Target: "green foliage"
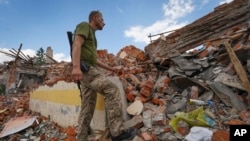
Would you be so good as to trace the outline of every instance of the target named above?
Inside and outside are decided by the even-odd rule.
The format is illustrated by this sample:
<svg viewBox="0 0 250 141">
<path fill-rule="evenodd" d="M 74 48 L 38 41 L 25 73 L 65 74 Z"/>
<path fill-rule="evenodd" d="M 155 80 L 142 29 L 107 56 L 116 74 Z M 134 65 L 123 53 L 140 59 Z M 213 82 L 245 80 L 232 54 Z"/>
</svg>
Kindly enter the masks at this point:
<svg viewBox="0 0 250 141">
<path fill-rule="evenodd" d="M 45 55 L 44 54 L 45 52 L 43 48 L 41 47 L 36 53 L 36 65 L 40 65 L 38 66 L 45 64 L 46 62 Z"/>
</svg>

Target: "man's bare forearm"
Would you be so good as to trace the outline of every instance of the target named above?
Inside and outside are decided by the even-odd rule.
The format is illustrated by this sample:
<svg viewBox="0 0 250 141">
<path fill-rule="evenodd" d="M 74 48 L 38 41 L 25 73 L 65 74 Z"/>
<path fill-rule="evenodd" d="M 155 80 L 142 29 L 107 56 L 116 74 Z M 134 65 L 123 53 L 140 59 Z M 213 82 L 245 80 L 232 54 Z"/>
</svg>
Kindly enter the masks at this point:
<svg viewBox="0 0 250 141">
<path fill-rule="evenodd" d="M 80 57 L 81 47 L 79 45 L 73 44 L 73 53 L 72 51 L 73 54 L 72 59 L 73 67 L 76 68 L 74 67 L 80 68 Z"/>
<path fill-rule="evenodd" d="M 83 45 L 84 39 L 84 38 L 78 35 L 76 35 L 75 40 L 73 44 L 72 59 L 73 67 L 80 68 L 80 62 L 81 48 L 82 43 Z"/>
<path fill-rule="evenodd" d="M 113 71 L 115 71 L 113 68 L 108 66 L 101 62 L 102 61 L 97 60 L 97 65 L 102 68 L 106 70 Z"/>
</svg>

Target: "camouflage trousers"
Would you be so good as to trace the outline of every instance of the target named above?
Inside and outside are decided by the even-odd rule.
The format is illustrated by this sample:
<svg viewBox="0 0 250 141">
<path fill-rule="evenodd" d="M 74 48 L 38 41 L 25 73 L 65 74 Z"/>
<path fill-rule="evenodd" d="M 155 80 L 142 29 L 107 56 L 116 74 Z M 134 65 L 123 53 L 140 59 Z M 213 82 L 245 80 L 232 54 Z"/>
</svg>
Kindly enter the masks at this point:
<svg viewBox="0 0 250 141">
<path fill-rule="evenodd" d="M 79 125 L 77 136 L 77 141 L 87 141 L 88 136 L 90 131 L 90 123 L 94 113 L 97 96 L 97 92 L 103 95 L 105 103 L 106 114 L 107 118 L 108 126 L 112 135 L 115 136 L 119 135 L 122 131 L 123 129 L 122 106 L 120 94 L 120 92 L 117 86 L 110 81 L 102 72 L 102 71 L 95 67 L 91 66 L 89 72 L 83 74 L 83 79 L 80 81 L 81 85 L 80 84 L 81 90 L 81 108 L 78 121 Z"/>
</svg>

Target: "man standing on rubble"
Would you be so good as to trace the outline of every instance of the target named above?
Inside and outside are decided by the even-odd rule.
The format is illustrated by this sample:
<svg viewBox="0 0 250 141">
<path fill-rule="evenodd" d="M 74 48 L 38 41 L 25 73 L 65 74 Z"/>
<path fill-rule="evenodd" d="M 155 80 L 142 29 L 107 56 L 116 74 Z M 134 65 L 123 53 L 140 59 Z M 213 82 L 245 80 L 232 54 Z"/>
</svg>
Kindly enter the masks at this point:
<svg viewBox="0 0 250 141">
<path fill-rule="evenodd" d="M 79 117 L 79 127 L 77 137 L 77 141 L 86 141 L 88 137 L 91 133 L 90 124 L 95 108 L 97 96 L 97 92 L 104 96 L 106 112 L 107 114 L 108 126 L 110 130 L 112 140 L 121 140 L 132 139 L 135 135 L 135 129 L 125 130 L 123 126 L 122 110 L 121 99 L 118 87 L 114 84 L 108 79 L 106 77 L 98 67 L 111 71 L 117 72 L 117 69 L 107 66 L 97 59 L 98 56 L 97 51 L 97 41 L 95 35 L 95 31 L 102 30 L 105 24 L 103 18 L 101 11 L 91 11 L 89 15 L 89 23 L 85 22 L 82 22 L 77 25 L 74 34 L 74 39 L 72 49 L 72 60 L 73 66 L 72 75 L 72 79 L 77 82 L 80 81 L 81 99 L 81 109 Z"/>
</svg>

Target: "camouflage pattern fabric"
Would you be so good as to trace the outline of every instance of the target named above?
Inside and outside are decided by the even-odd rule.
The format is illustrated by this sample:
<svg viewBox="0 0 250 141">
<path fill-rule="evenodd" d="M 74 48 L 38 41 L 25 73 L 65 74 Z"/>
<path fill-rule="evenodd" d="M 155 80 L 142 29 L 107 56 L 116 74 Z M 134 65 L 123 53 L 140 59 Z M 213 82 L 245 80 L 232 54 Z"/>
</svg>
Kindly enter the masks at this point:
<svg viewBox="0 0 250 141">
<path fill-rule="evenodd" d="M 0 84 L 0 94 L 3 95 L 5 94 L 5 85 L 4 84 Z"/>
<path fill-rule="evenodd" d="M 114 84 L 103 74 L 101 70 L 95 67 L 91 66 L 89 72 L 83 74 L 83 79 L 79 82 L 81 82 L 81 108 L 78 121 L 79 125 L 77 137 L 77 141 L 87 141 L 88 136 L 90 132 L 90 123 L 94 113 L 97 96 L 97 92 L 103 95 L 105 103 L 106 114 L 107 116 L 108 126 L 110 129 L 110 131 L 113 136 L 118 136 L 122 131 L 123 129 L 122 106 L 120 94 L 118 87 Z"/>
</svg>

